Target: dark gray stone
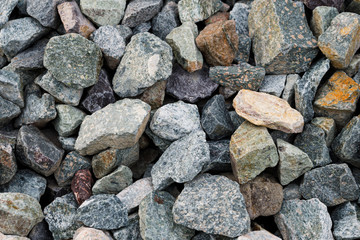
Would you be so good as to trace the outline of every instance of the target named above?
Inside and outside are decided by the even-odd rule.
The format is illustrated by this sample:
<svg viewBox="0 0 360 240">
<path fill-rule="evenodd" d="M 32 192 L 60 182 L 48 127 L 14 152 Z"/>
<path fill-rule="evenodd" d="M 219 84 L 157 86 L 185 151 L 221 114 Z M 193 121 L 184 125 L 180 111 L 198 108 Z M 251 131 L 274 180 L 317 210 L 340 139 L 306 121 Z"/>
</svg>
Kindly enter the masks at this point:
<svg viewBox="0 0 360 240">
<path fill-rule="evenodd" d="M 0 70 L 0 96 L 7 100 L 11 101 L 17 105 L 21 108 L 25 107 L 24 106 L 24 94 L 23 92 L 24 84 L 21 80 L 19 75 L 17 73 L 10 71 L 4 70 Z"/>
<path fill-rule="evenodd" d="M 245 120 L 245 119 L 239 116 L 236 112 L 237 111 L 230 111 L 229 114 L 234 127 L 234 132 Z"/>
<path fill-rule="evenodd" d="M 1 56 L 0 59 L 0 69 L 7 65 L 8 62 L 5 56 Z"/>
<path fill-rule="evenodd" d="M 285 100 L 292 106 L 294 105 L 295 95 L 295 86 L 296 82 L 300 81 L 301 77 L 297 74 L 290 74 L 286 76 L 286 81 L 285 85 L 281 98 Z"/>
<path fill-rule="evenodd" d="M 31 240 L 47 240 L 52 239 L 52 234 L 49 229 L 49 227 L 45 220 L 43 220 L 43 221 L 35 225 L 31 231 L 28 236 Z"/>
<path fill-rule="evenodd" d="M 179 12 L 179 16 L 182 23 L 189 21 L 196 22 L 194 23 L 202 21 L 206 19 L 221 9 L 223 5 L 221 1 L 219 0 L 181 0 L 178 4 Z"/>
<path fill-rule="evenodd" d="M 317 7 L 318 6 L 329 6 L 336 7 L 340 11 L 343 4 L 346 1 L 342 0 L 301 0 L 308 8 L 313 9 Z"/>
<path fill-rule="evenodd" d="M 60 20 L 56 6 L 61 3 L 65 1 L 66 0 L 27 0 L 26 9 L 27 14 L 39 21 L 44 27 L 50 27 L 56 29 L 60 23 Z"/>
<path fill-rule="evenodd" d="M 250 57 L 251 49 L 251 39 L 248 35 L 242 34 L 238 34 L 239 43 L 238 44 L 238 49 L 235 55 L 234 61 L 238 63 L 244 62 L 248 62 Z"/>
<path fill-rule="evenodd" d="M 109 174 L 96 181 L 93 187 L 92 188 L 92 192 L 94 195 L 97 194 L 117 194 L 124 189 L 133 183 L 132 177 L 132 173 L 129 167 L 125 166 L 119 166 L 116 170 Z"/>
<path fill-rule="evenodd" d="M 0 143 L 0 190 L 2 185 L 7 183 L 13 178 L 16 173 L 17 169 L 17 165 L 15 156 L 13 150 L 13 146 L 9 143 Z"/>
<path fill-rule="evenodd" d="M 175 2 L 169 1 L 162 9 L 152 20 L 152 32 L 157 36 L 163 40 L 165 40 L 165 38 L 172 30 L 180 25 L 180 23 L 177 4 Z"/>
<path fill-rule="evenodd" d="M 210 156 L 210 161 L 203 166 L 203 168 L 202 172 L 212 171 L 221 172 L 231 172 L 231 164 L 229 146 L 230 141 L 228 140 L 221 140 L 217 141 L 209 141 L 207 142 L 209 146 Z"/>
<path fill-rule="evenodd" d="M 124 16 L 122 22 L 122 24 L 130 27 L 134 27 L 144 22 L 148 21 L 156 15 L 160 10 L 162 6 L 163 2 L 162 0 L 133 0 L 127 5 Z"/>
<path fill-rule="evenodd" d="M 5 99 L 0 96 L 0 114 L 1 112 L 0 119 L 0 126 L 6 125 L 7 124 L 13 119 L 19 115 L 20 115 L 21 111 L 18 105 L 17 105 L 12 102 Z"/>
<path fill-rule="evenodd" d="M 62 137 L 60 136 L 59 135 L 58 140 L 60 143 L 62 147 L 65 151 L 73 151 L 75 150 L 75 146 L 76 138 L 74 137 Z"/>
<path fill-rule="evenodd" d="M 330 147 L 333 140 L 334 140 L 336 132 L 337 132 L 336 125 L 334 119 L 325 117 L 317 117 L 312 119 L 311 124 L 315 125 L 315 126 L 319 127 L 324 130 L 326 142 L 328 147 Z"/>
<path fill-rule="evenodd" d="M 151 125 L 149 123 L 145 130 L 146 135 L 150 138 L 155 145 L 157 147 L 163 152 L 168 148 L 173 141 L 167 140 L 162 138 L 158 136 L 154 133 L 152 131 L 149 126 Z M 151 122 L 151 119 L 148 121 Z"/>
<path fill-rule="evenodd" d="M 287 76 L 288 75 L 266 75 L 259 89 L 259 92 L 262 92 L 270 94 L 275 96 L 280 97 L 284 89 Z"/>
<path fill-rule="evenodd" d="M 14 149 L 15 149 L 17 139 L 18 131 L 16 130 L 6 131 L 8 130 L 0 130 L 0 144 L 10 144 L 13 150 Z"/>
<path fill-rule="evenodd" d="M 115 240 L 142 240 L 140 232 L 140 227 L 139 216 L 137 213 L 133 213 L 135 214 L 129 215 L 129 219 L 128 224 L 126 227 L 121 228 L 117 230 L 112 231 Z"/>
<path fill-rule="evenodd" d="M 135 35 L 139 33 L 148 32 L 151 28 L 151 22 L 149 21 L 147 22 L 141 23 L 135 27 L 133 29 L 133 35 Z"/>
<path fill-rule="evenodd" d="M 283 196 L 284 200 L 299 199 L 301 199 L 300 186 L 298 184 L 294 183 L 290 183 L 290 184 L 283 188 Z"/>
<path fill-rule="evenodd" d="M 5 23 L 8 22 L 10 15 L 15 7 L 17 6 L 19 0 L 3 0 L 5 1 L 1 1 L 0 6 L 0 10 L 1 14 L 0 19 L 0 28 L 2 28 Z"/>
<path fill-rule="evenodd" d="M 335 208 L 331 215 L 334 225 L 334 229 L 333 234 L 336 239 L 360 239 L 360 221 L 359 217 L 360 213 L 360 207 L 355 203 L 347 202 L 340 205 Z"/>
</svg>

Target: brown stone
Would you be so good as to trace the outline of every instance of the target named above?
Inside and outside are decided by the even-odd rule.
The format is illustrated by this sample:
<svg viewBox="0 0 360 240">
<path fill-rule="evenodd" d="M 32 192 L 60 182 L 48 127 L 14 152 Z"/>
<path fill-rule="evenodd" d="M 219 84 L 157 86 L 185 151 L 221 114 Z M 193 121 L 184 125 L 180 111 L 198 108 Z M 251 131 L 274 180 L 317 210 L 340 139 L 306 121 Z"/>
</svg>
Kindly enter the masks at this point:
<svg viewBox="0 0 360 240">
<path fill-rule="evenodd" d="M 205 20 L 205 24 L 207 25 L 212 24 L 219 21 L 225 21 L 229 20 L 230 13 L 228 12 L 219 12 L 211 16 L 207 19 Z"/>
<path fill-rule="evenodd" d="M 92 175 L 89 169 L 82 169 L 77 171 L 73 179 L 71 184 L 71 188 L 74 194 L 76 200 L 79 205 L 80 205 L 86 200 L 91 197 L 92 193 L 92 187 L 94 183 L 92 176 Z"/>
<path fill-rule="evenodd" d="M 96 29 L 90 21 L 82 14 L 80 9 L 78 5 L 75 1 L 70 1 L 72 2 L 65 2 L 57 6 L 58 11 L 66 33 L 78 33 L 84 37 L 88 39 L 90 35 L 93 31 L 97 30 Z"/>
<path fill-rule="evenodd" d="M 201 31 L 199 35 L 196 39 L 196 43 L 198 47 L 203 54 L 207 62 L 212 65 L 215 66 L 221 65 L 228 66 L 232 63 L 236 55 L 238 48 L 238 36 L 236 32 L 235 21 L 233 20 L 229 20 L 227 21 L 219 21 L 208 25 Z"/>
<path fill-rule="evenodd" d="M 233 101 L 233 105 L 238 115 L 244 118 L 250 122 L 256 125 L 264 126 L 271 129 L 280 130 L 287 133 L 298 133 L 302 132 L 304 124 L 303 116 L 296 110 L 291 107 L 288 102 L 282 99 L 272 95 L 264 93 L 261 93 L 249 90 L 244 89 L 239 91 L 239 92 Z"/>
<path fill-rule="evenodd" d="M 152 110 L 161 107 L 163 104 L 164 99 L 165 95 L 165 92 L 167 81 L 159 81 L 152 86 L 146 89 L 142 95 L 140 99 L 150 105 Z"/>
</svg>

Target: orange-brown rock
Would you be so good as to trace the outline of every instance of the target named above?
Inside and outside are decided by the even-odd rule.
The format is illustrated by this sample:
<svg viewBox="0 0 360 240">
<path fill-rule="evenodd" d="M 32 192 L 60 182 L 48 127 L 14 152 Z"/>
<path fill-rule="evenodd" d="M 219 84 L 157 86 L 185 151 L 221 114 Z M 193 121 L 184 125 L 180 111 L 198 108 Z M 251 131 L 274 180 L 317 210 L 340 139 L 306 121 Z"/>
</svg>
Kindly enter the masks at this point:
<svg viewBox="0 0 360 240">
<path fill-rule="evenodd" d="M 196 43 L 198 47 L 203 54 L 207 62 L 212 65 L 215 66 L 221 65 L 228 66 L 232 63 L 235 57 L 236 53 L 238 49 L 238 36 L 236 32 L 235 21 L 233 20 L 226 21 L 219 21 L 208 25 L 201 31 L 199 35 L 196 39 Z"/>
<path fill-rule="evenodd" d="M 94 183 L 92 176 L 92 175 L 89 169 L 82 169 L 77 171 L 73 179 L 71 184 L 71 188 L 74 194 L 76 200 L 79 205 L 80 205 L 86 200 L 91 197 L 92 193 L 92 187 Z"/>
<path fill-rule="evenodd" d="M 225 21 L 229 20 L 230 13 L 228 12 L 219 12 L 211 16 L 207 19 L 205 20 L 205 24 L 207 25 L 212 24 L 219 21 Z"/>
<path fill-rule="evenodd" d="M 288 133 L 298 133 L 302 132 L 304 124 L 303 116 L 296 110 L 291 107 L 288 102 L 282 99 L 272 95 L 264 93 L 261 93 L 249 90 L 244 89 L 239 91 L 239 92 L 233 101 L 233 105 L 238 115 L 244 118 L 250 122 L 256 125 L 264 126 L 269 128 L 282 131 Z"/>
</svg>

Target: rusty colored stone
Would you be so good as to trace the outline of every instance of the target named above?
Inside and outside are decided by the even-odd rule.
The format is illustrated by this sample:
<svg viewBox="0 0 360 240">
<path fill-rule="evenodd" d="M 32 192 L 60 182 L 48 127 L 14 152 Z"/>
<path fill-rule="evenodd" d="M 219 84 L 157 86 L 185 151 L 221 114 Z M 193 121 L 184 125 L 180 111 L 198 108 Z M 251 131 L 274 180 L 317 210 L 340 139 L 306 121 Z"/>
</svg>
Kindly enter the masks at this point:
<svg viewBox="0 0 360 240">
<path fill-rule="evenodd" d="M 97 30 L 96 29 L 90 21 L 82 14 L 80 9 L 78 5 L 75 1 L 70 1 L 72 2 L 65 2 L 57 6 L 58 11 L 66 33 L 78 33 L 84 37 L 88 39 L 90 35 L 93 31 Z"/>
<path fill-rule="evenodd" d="M 73 179 L 71 184 L 71 188 L 74 194 L 76 200 L 79 205 L 80 205 L 86 200 L 91 197 L 92 193 L 92 187 L 94 183 L 91 173 L 89 169 L 82 169 L 77 171 Z"/>
<path fill-rule="evenodd" d="M 219 21 L 225 21 L 229 20 L 230 13 L 228 12 L 219 12 L 211 16 L 207 19 L 205 20 L 205 24 L 207 25 L 212 24 Z"/>
<path fill-rule="evenodd" d="M 160 81 L 156 83 L 152 86 L 146 89 L 142 95 L 140 99 L 145 102 L 149 104 L 151 107 L 151 109 L 156 109 L 162 106 L 163 104 L 164 99 L 165 95 L 165 91 L 167 82 L 166 80 L 164 81 Z"/>
<path fill-rule="evenodd" d="M 201 31 L 199 35 L 196 39 L 196 43 L 198 47 L 203 54 L 205 58 L 208 63 L 214 66 L 220 65 L 229 66 L 233 61 L 236 55 L 238 48 L 238 42 L 239 44 L 238 36 L 236 32 L 235 21 L 233 20 L 229 20 L 227 21 L 219 21 L 208 25 Z"/>
<path fill-rule="evenodd" d="M 252 123 L 256 125 L 264 126 L 269 128 L 282 131 L 288 133 L 299 133 L 303 131 L 304 121 L 302 115 L 296 110 L 291 107 L 288 102 L 282 99 L 272 95 L 264 93 L 260 93 L 249 90 L 244 89 L 239 91 L 239 92 L 233 101 L 233 105 L 236 111 L 239 115 Z"/>
</svg>

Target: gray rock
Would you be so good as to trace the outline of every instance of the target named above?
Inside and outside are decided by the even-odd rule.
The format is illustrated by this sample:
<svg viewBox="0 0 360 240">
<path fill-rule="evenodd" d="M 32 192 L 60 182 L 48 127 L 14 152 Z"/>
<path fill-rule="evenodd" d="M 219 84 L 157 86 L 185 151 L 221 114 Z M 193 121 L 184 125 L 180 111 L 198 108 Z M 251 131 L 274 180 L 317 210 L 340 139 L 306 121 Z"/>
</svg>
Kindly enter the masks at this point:
<svg viewBox="0 0 360 240">
<path fill-rule="evenodd" d="M 223 176 L 218 176 L 207 174 L 203 174 L 192 181 L 186 184 L 183 190 L 178 197 L 173 208 L 173 214 L 175 223 L 183 225 L 196 230 L 211 234 L 217 234 L 229 237 L 236 237 L 250 231 L 250 219 L 246 208 L 244 199 L 240 191 L 239 185 L 235 182 Z"/>
<path fill-rule="evenodd" d="M 346 69 L 342 70 L 350 77 L 353 77 L 360 69 L 360 54 L 356 54 L 351 60 L 349 65 Z"/>
<path fill-rule="evenodd" d="M 4 129 L 5 130 L 0 130 L 0 144 L 10 144 L 13 150 L 14 149 L 15 149 L 17 139 L 18 131 L 16 130 L 8 131 Z"/>
<path fill-rule="evenodd" d="M 45 193 L 47 182 L 45 178 L 28 169 L 23 169 L 19 170 L 11 180 L 11 181 L 3 185 L 0 185 L 0 192 L 5 192 L 3 193 L 10 192 L 21 193 L 26 194 L 34 198 L 38 201 L 40 201 L 41 196 Z"/>
<path fill-rule="evenodd" d="M 249 35 L 248 22 L 248 17 L 251 7 L 248 5 L 243 3 L 237 2 L 234 6 L 230 13 L 229 19 L 231 20 L 235 20 L 236 26 L 236 30 L 238 34 L 238 35 L 243 34 L 248 36 Z"/>
<path fill-rule="evenodd" d="M 144 22 L 148 21 L 156 15 L 160 10 L 162 6 L 163 2 L 162 0 L 134 0 L 129 3 L 126 8 L 124 16 L 122 22 L 122 24 L 127 26 L 130 27 L 134 27 Z"/>
<path fill-rule="evenodd" d="M 174 223 L 172 211 L 175 200 L 175 198 L 167 192 L 160 191 L 158 192 L 153 192 L 147 195 L 142 201 L 139 207 L 140 227 L 140 231 L 142 239 L 146 240 L 155 239 L 161 239 L 184 240 L 190 240 L 195 233 L 195 231 L 184 226 Z"/>
<path fill-rule="evenodd" d="M 120 37 L 121 35 L 125 41 L 126 39 L 126 42 L 127 44 L 133 34 L 131 28 L 127 27 L 129 26 L 121 25 L 117 25 L 115 26 L 117 30 L 120 33 Z"/>
<path fill-rule="evenodd" d="M 135 27 L 133 29 L 133 35 L 135 35 L 139 33 L 148 32 L 151 28 L 151 22 L 149 21 L 147 22 L 141 23 Z"/>
<path fill-rule="evenodd" d="M 221 9 L 223 3 L 219 0 L 182 0 L 178 2 L 179 16 L 182 23 L 189 21 L 196 22 L 194 23 L 199 22 L 206 19 Z"/>
<path fill-rule="evenodd" d="M 185 136 L 194 131 L 201 129 L 199 112 L 197 106 L 193 104 L 188 104 L 181 101 L 176 102 L 168 104 L 163 106 L 157 110 L 151 120 L 150 127 L 153 133 L 158 136 L 167 140 L 173 141 Z"/>
<path fill-rule="evenodd" d="M 65 1 L 63 0 L 30 0 L 32 1 L 27 0 L 26 7 L 26 11 L 29 15 L 37 20 L 45 27 L 50 27 L 56 29 L 60 23 L 60 20 L 56 6 L 61 3 Z"/>
<path fill-rule="evenodd" d="M 323 167 L 317 168 L 305 173 L 303 180 L 300 186 L 300 191 L 302 195 L 305 199 L 317 198 L 327 206 L 334 206 L 338 205 L 347 201 L 353 201 L 358 199 L 360 192 L 359 188 L 353 176 L 349 167 L 345 164 L 330 164 Z"/>
<path fill-rule="evenodd" d="M 283 91 L 285 84 L 287 76 L 288 75 L 266 75 L 259 89 L 259 92 L 262 92 L 270 94 L 275 96 L 280 97 Z"/>
<path fill-rule="evenodd" d="M 298 74 L 290 74 L 286 76 L 286 81 L 285 85 L 281 98 L 285 100 L 292 106 L 293 106 L 295 98 L 295 86 L 296 82 L 299 82 L 301 78 Z"/>
<path fill-rule="evenodd" d="M 44 57 L 44 65 L 55 78 L 69 87 L 72 87 L 78 89 L 85 88 L 94 85 L 98 80 L 99 75 L 102 63 L 102 54 L 100 49 L 97 45 L 78 34 L 72 33 L 60 36 L 52 37 L 46 47 Z"/>
<path fill-rule="evenodd" d="M 113 147 L 118 149 L 122 149 L 134 146 L 144 131 L 149 118 L 150 106 L 140 100 L 134 99 L 123 99 L 111 104 L 89 116 L 85 117 L 80 128 L 79 135 L 76 142 L 75 147 L 78 152 L 83 155 L 91 155 L 96 153 L 109 147 Z"/>
<path fill-rule="evenodd" d="M 0 28 L 2 28 L 5 23 L 8 22 L 10 15 L 14 9 L 17 5 L 19 0 L 5 0 L 0 3 L 0 10 L 1 14 L 0 19 Z"/>
<path fill-rule="evenodd" d="M 43 221 L 35 225 L 31 231 L 28 236 L 31 240 L 43 240 L 52 239 L 52 234 L 49 229 L 48 225 L 44 219 Z M 21 240 L 20 238 L 19 240 Z"/>
<path fill-rule="evenodd" d="M 155 84 L 156 82 L 166 80 L 171 75 L 172 65 L 172 51 L 170 46 L 159 38 L 152 34 L 146 32 L 144 33 L 140 33 L 131 38 L 131 42 L 126 46 L 125 53 L 122 58 L 122 59 L 113 79 L 113 87 L 115 92 L 121 97 L 137 96 L 138 95 L 145 91 L 145 89 Z M 130 3 L 137 2 L 138 1 L 134 1 Z"/>
<path fill-rule="evenodd" d="M 225 106 L 225 98 L 221 95 L 216 95 L 207 102 L 203 108 L 201 119 L 201 124 L 205 132 L 206 132 L 210 139 L 215 140 L 221 139 L 231 135 L 233 133 L 234 127 L 231 120 L 230 116 Z"/>
<path fill-rule="evenodd" d="M 360 222 L 359 218 L 360 210 L 359 206 L 355 203 L 347 202 L 343 204 L 338 206 L 337 206 L 331 214 L 331 217 L 334 223 L 334 229 L 333 234 L 336 239 L 360 239 Z"/>
<path fill-rule="evenodd" d="M 125 49 L 125 41 L 124 39 L 114 26 L 102 26 L 93 32 L 90 39 L 96 43 L 103 53 L 108 66 L 112 69 L 116 69 L 116 68 L 120 62 L 120 60 L 124 53 Z"/>
<path fill-rule="evenodd" d="M 115 240 L 142 240 L 140 232 L 140 227 L 139 216 L 137 213 L 133 213 L 135 214 L 129 215 L 129 219 L 128 224 L 126 227 L 121 228 L 117 230 L 112 231 Z"/>
<path fill-rule="evenodd" d="M 68 137 L 76 133 L 77 128 L 81 125 L 82 122 L 86 115 L 84 112 L 79 109 L 69 105 L 61 104 L 57 104 L 56 107 L 57 112 L 57 116 L 53 123 L 54 126 L 59 135 L 63 137 Z"/>
<path fill-rule="evenodd" d="M 297 110 L 303 115 L 305 123 L 310 121 L 314 117 L 314 112 L 312 104 L 315 97 L 316 92 L 321 80 L 329 69 L 330 67 L 330 60 L 324 58 L 319 60 L 311 66 L 309 70 L 303 75 L 301 79 L 295 83 L 295 105 Z"/>
<path fill-rule="evenodd" d="M 190 240 L 216 240 L 216 237 L 214 235 L 203 233 L 205 232 L 201 232 L 197 234 Z M 229 238 L 224 237 L 224 238 L 229 239 Z"/>
<path fill-rule="evenodd" d="M 3 27 L 0 31 L 0 55 L 5 54 L 8 59 L 10 59 L 16 55 L 16 54 L 30 46 L 48 32 L 48 30 L 42 26 L 38 21 L 34 19 L 29 17 L 24 17 L 26 18 L 21 18 L 9 21 Z"/>
<path fill-rule="evenodd" d="M 167 140 L 162 138 L 158 136 L 154 133 L 152 131 L 149 126 L 150 124 L 146 127 L 145 131 L 146 135 L 151 139 L 155 146 L 159 148 L 160 150 L 160 151 L 164 152 L 170 145 L 173 141 Z M 151 122 L 151 120 L 148 121 Z"/>
<path fill-rule="evenodd" d="M 75 146 L 76 138 L 74 137 L 62 137 L 60 136 L 59 135 L 58 140 L 60 143 L 62 147 L 65 151 L 73 151 L 75 150 Z"/>
<path fill-rule="evenodd" d="M 330 148 L 331 144 L 335 137 L 336 131 L 337 133 L 336 125 L 334 119 L 330 118 L 322 117 L 316 117 L 311 121 L 311 125 L 312 124 L 323 129 L 323 130 L 325 134 L 326 145 Z"/>
<path fill-rule="evenodd" d="M 234 130 L 238 129 L 241 124 L 245 121 L 245 119 L 239 116 L 236 112 L 237 111 L 230 111 L 229 114 L 234 127 Z"/>
<path fill-rule="evenodd" d="M 331 22 L 334 17 L 339 14 L 338 10 L 336 8 L 327 6 L 317 6 L 313 11 L 313 12 L 310 24 L 311 29 L 316 37 L 318 38 L 320 35 L 324 33 L 331 24 Z"/>
<path fill-rule="evenodd" d="M 170 1 L 165 4 L 165 5 L 159 13 L 152 19 L 152 32 L 157 36 L 163 40 L 165 40 L 166 37 L 172 30 L 180 25 L 180 23 L 177 4 L 174 2 Z"/>
<path fill-rule="evenodd" d="M 238 45 L 238 49 L 235 55 L 234 61 L 238 63 L 245 62 L 245 63 L 249 61 L 250 56 L 251 52 L 251 43 L 252 45 L 251 38 L 247 35 L 238 33 L 238 37 L 239 41 Z"/>
<path fill-rule="evenodd" d="M 294 183 L 290 183 L 290 184 L 283 188 L 283 196 L 284 200 L 299 199 L 301 199 L 300 186 L 298 184 Z"/>
<path fill-rule="evenodd" d="M 17 105 L 21 108 L 25 107 L 24 106 L 24 94 L 23 92 L 24 84 L 21 80 L 19 75 L 17 73 L 10 71 L 4 70 L 0 70 L 0 96 L 7 100 L 11 101 Z"/>
<path fill-rule="evenodd" d="M 6 125 L 7 124 L 13 119 L 19 115 L 20 115 L 21 111 L 18 105 L 17 105 L 12 102 L 5 99 L 0 96 L 0 110 L 1 114 L 0 119 L 0 126 Z"/>
<path fill-rule="evenodd" d="M 228 140 L 220 140 L 218 141 L 208 141 L 209 148 L 210 154 L 210 161 L 203 166 L 203 168 L 202 172 L 206 172 L 210 170 L 212 171 L 221 172 L 232 172 L 231 165 L 229 146 L 230 141 Z"/>
<path fill-rule="evenodd" d="M 281 209 L 279 213 L 275 215 L 275 222 L 279 229 L 284 240 L 297 239 L 321 239 L 334 240 L 331 230 L 332 224 L 330 216 L 325 205 L 315 198 L 316 199 L 304 200 L 299 200 L 297 199 L 284 201 Z"/>
<path fill-rule="evenodd" d="M 106 230 L 113 230 L 128 225 L 128 219 L 127 210 L 123 203 L 114 195 L 108 194 L 101 194 L 99 195 L 95 195 L 86 200 L 78 209 L 76 215 L 76 220 L 83 223 L 86 226 L 99 229 Z M 106 206 L 106 208 L 103 207 Z"/>
<path fill-rule="evenodd" d="M 13 146 L 9 143 L 0 143 L 0 190 L 3 185 L 1 184 L 5 184 L 7 183 L 13 178 L 16 173 L 17 169 L 17 165 L 15 156 L 13 150 Z"/>
</svg>

